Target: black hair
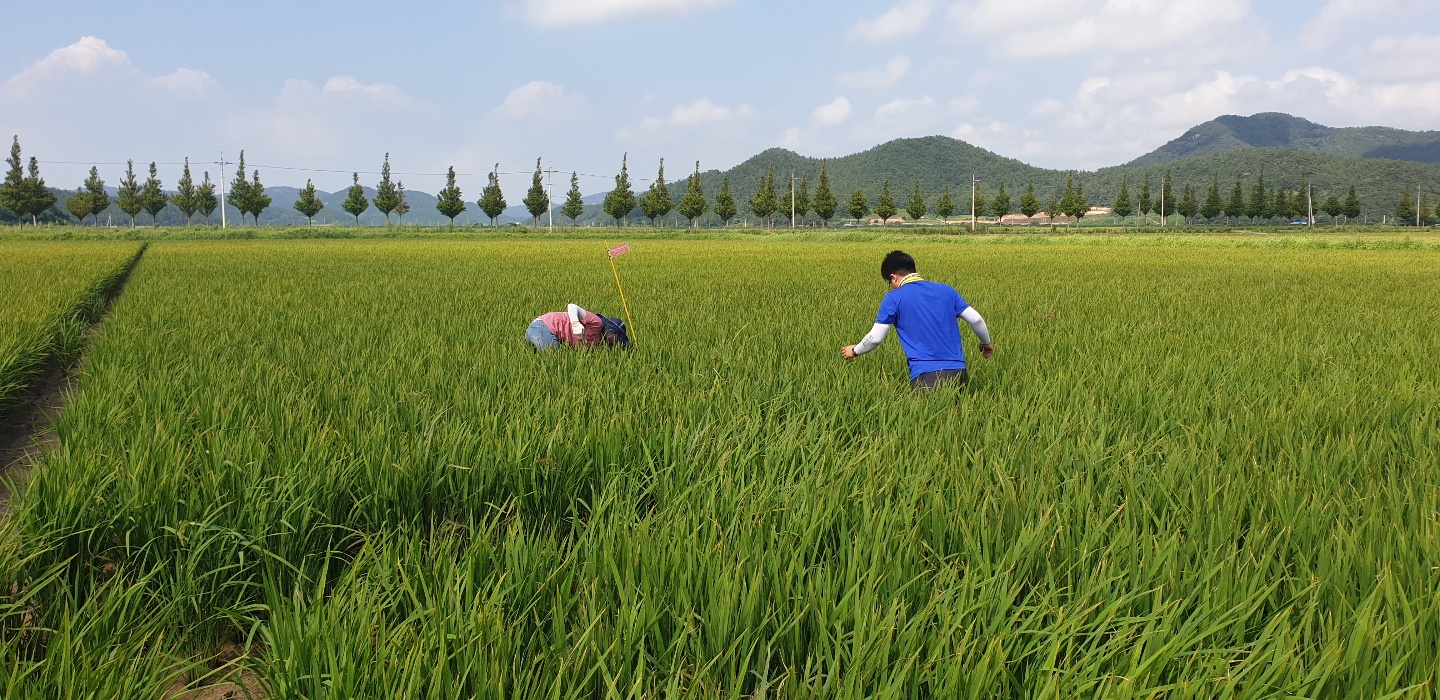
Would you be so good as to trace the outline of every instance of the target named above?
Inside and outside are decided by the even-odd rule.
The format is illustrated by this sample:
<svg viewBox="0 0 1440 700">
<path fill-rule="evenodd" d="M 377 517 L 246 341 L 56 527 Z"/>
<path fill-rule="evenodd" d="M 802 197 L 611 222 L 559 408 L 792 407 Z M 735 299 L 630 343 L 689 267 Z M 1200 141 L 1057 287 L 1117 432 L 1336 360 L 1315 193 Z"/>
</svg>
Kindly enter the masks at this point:
<svg viewBox="0 0 1440 700">
<path fill-rule="evenodd" d="M 896 250 L 888 254 L 884 259 L 881 266 L 881 278 L 888 281 L 891 275 L 897 273 L 913 273 L 917 272 L 915 262 L 912 256 L 902 251 Z"/>
</svg>

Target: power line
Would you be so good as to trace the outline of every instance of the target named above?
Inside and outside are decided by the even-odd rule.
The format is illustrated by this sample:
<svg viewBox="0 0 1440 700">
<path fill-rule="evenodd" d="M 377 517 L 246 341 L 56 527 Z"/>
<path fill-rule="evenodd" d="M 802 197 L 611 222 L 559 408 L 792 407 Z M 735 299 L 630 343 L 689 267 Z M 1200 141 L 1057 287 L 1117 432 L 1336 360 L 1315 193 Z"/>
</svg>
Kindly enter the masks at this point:
<svg viewBox="0 0 1440 700">
<path fill-rule="evenodd" d="M 381 171 L 326 169 L 254 163 L 250 167 L 276 170 L 340 174 L 356 174 L 381 175 Z M 129 166 L 131 162 L 102 162 L 56 161 L 41 160 L 37 163 L 49 165 L 86 165 Z M 391 172 L 396 176 L 427 177 L 447 177 L 449 173 L 405 172 Z M 523 176 L 534 175 L 529 171 L 496 171 L 496 175 Z M 577 176 L 590 178 L 613 179 L 616 175 L 603 175 L 575 172 Z M 210 164 L 223 166 L 235 164 L 230 162 L 221 163 L 217 161 L 196 161 L 190 164 L 206 165 Z M 490 172 L 480 173 L 463 173 L 456 173 L 457 177 L 477 177 L 488 176 Z M 156 165 L 175 166 L 185 166 L 186 162 L 157 162 Z M 638 182 L 652 182 L 651 178 L 632 178 Z M 564 172 L 560 168 L 553 172 Z"/>
</svg>

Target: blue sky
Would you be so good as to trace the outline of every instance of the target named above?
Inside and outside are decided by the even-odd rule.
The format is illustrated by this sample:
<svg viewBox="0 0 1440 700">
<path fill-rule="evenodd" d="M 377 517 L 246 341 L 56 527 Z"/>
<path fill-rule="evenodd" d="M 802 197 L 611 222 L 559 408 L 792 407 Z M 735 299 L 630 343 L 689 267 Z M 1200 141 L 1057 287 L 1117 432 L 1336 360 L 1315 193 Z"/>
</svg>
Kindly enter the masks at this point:
<svg viewBox="0 0 1440 700">
<path fill-rule="evenodd" d="M 753 0 L 515 0 L 495 2 L 208 3 L 112 0 L 25 4 L 7 9 L 7 38 L 0 46 L 0 134 L 19 134 L 27 155 L 39 156 L 49 184 L 73 188 L 91 163 L 196 161 L 197 165 L 244 149 L 268 185 L 303 185 L 307 177 L 329 191 L 348 185 L 350 170 L 376 171 L 386 151 L 408 188 L 435 192 L 446 166 L 455 165 L 468 198 L 478 195 L 485 171 L 529 172 L 538 156 L 559 170 L 612 176 L 627 151 L 636 179 L 651 177 L 661 156 L 672 180 L 694 168 L 727 168 L 768 147 L 783 146 L 811 156 L 840 156 L 903 136 L 948 135 L 1039 166 L 1088 169 L 1127 161 L 1220 114 L 1285 111 L 1333 126 L 1380 125 L 1440 130 L 1440 2 L 1433 0 L 932 0 L 758 2 Z M 586 193 L 609 189 L 608 178 L 582 178 Z M 504 183 L 516 196 L 527 176 L 509 174 Z M 114 184 L 124 166 L 103 165 L 102 174 Z M 161 178 L 172 184 L 179 168 L 162 165 Z"/>
</svg>

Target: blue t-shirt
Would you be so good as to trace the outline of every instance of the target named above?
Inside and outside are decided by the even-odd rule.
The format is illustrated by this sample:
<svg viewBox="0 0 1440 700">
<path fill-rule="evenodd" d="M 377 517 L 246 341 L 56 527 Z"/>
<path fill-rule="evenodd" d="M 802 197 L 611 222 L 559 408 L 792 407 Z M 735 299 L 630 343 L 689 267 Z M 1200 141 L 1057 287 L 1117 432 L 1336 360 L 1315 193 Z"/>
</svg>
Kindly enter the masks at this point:
<svg viewBox="0 0 1440 700">
<path fill-rule="evenodd" d="M 881 303 L 875 322 L 894 326 L 909 363 L 911 379 L 930 372 L 966 368 L 961 338 L 957 319 L 969 306 L 957 291 L 948 285 L 925 281 L 914 281 L 888 292 Z"/>
</svg>

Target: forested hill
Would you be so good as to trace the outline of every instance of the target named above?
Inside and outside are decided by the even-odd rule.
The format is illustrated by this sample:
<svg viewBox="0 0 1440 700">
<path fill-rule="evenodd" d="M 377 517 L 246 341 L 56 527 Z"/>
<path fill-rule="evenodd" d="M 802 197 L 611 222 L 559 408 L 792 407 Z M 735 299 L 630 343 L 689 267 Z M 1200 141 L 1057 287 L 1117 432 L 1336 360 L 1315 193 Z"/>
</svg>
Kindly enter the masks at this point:
<svg viewBox="0 0 1440 700">
<path fill-rule="evenodd" d="M 1247 117 L 1227 115 L 1194 127 L 1181 136 L 1158 149 L 1129 163 L 1133 166 L 1161 165 L 1192 157 L 1256 148 L 1290 148 L 1336 156 L 1370 159 L 1389 159 L 1440 164 L 1440 131 L 1417 132 L 1385 127 L 1334 128 L 1282 113 L 1262 113 Z"/>
<path fill-rule="evenodd" d="M 1126 165 L 1073 174 L 1092 204 L 1110 204 L 1120 187 L 1122 178 L 1129 176 L 1132 198 L 1147 175 L 1158 195 L 1159 180 L 1170 170 L 1177 198 L 1187 184 L 1195 187 L 1202 196 L 1216 179 L 1227 196 L 1238 179 L 1246 195 L 1263 171 L 1267 185 L 1296 190 L 1308 172 L 1318 196 L 1334 192 L 1343 197 L 1353 185 L 1364 206 L 1371 211 L 1389 212 L 1407 185 L 1440 193 L 1440 166 L 1423 163 L 1343 157 L 1289 148 L 1251 148 L 1188 158 L 1165 165 L 1146 166 Z M 981 191 L 988 197 L 1002 184 L 1017 198 L 1032 181 L 1042 203 L 1063 191 L 1067 175 L 1064 171 L 1036 168 L 948 137 L 938 136 L 893 141 L 861 153 L 825 161 L 834 194 L 843 206 L 852 191 L 864 190 L 873 202 L 887 179 L 896 202 L 904 202 L 919 181 L 924 196 L 931 201 L 949 185 L 960 211 L 968 211 L 968 195 L 972 173 L 979 178 Z M 705 191 L 712 201 L 723 177 L 729 177 L 732 192 L 741 206 L 755 193 L 761 178 L 773 164 L 776 172 L 776 189 L 785 195 L 790 174 L 807 175 L 810 193 L 815 190 L 822 161 L 781 149 L 769 149 L 726 172 L 712 171 L 701 174 Z M 685 173 L 667 172 L 675 200 L 683 193 Z M 643 173 L 632 167 L 632 177 L 653 177 L 653 173 Z"/>
<path fill-rule="evenodd" d="M 1034 167 L 949 137 L 932 136 L 921 138 L 897 139 L 863 152 L 825 161 L 833 192 L 842 200 L 855 190 L 865 190 L 872 199 L 879 193 L 884 182 L 890 181 L 891 192 L 898 200 L 909 196 L 917 181 L 926 194 L 937 194 L 948 184 L 956 196 L 969 191 L 972 175 L 991 188 L 998 182 L 1021 183 L 1035 180 L 1037 187 L 1063 187 L 1065 175 L 1061 172 Z M 762 152 L 726 172 L 712 171 L 701 174 L 706 193 L 718 192 L 722 177 L 728 177 L 732 191 L 742 200 L 755 192 L 762 177 L 774 166 L 777 190 L 787 191 L 789 177 L 807 175 L 810 191 L 816 187 L 822 160 L 801 156 L 788 150 L 776 148 Z M 682 184 L 686 173 L 666 173 Z"/>
</svg>

